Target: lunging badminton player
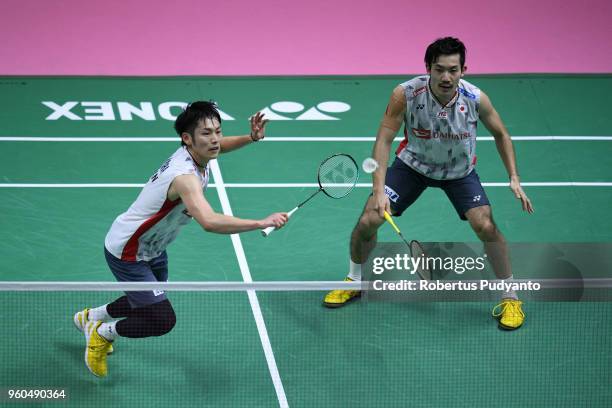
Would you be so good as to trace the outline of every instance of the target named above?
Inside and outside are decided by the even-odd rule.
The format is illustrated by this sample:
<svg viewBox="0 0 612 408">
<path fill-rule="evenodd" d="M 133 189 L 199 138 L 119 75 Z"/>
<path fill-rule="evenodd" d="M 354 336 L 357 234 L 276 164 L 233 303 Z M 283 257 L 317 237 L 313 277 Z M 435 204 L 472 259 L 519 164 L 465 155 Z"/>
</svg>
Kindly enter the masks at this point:
<svg viewBox="0 0 612 408">
<path fill-rule="evenodd" d="M 373 155 L 380 167 L 373 174 L 373 191 L 351 235 L 349 280 L 361 280 L 361 265 L 366 262 L 376 243 L 378 229 L 385 221 L 384 210 L 398 217 L 415 201 L 427 187 L 439 187 L 446 193 L 461 220 L 467 220 L 482 242 L 498 279 L 513 279 L 504 236 L 493 220 L 490 203 L 475 170 L 476 158 L 475 152 L 477 121 L 481 121 L 494 137 L 498 151 L 508 173 L 512 193 L 520 202 L 524 211 L 533 212 L 532 204 L 521 187 L 512 142 L 507 130 L 487 95 L 474 85 L 462 79 L 466 69 L 464 44 L 456 38 L 446 37 L 435 41 L 426 49 L 425 62 L 427 74 L 412 79 L 397 86 L 393 91 L 377 135 Z M 494 308 L 493 315 L 499 318 L 499 326 L 504 329 L 517 329 L 523 324 L 524 314 L 516 292 L 503 292 L 501 303 Z M 342 306 L 361 295 L 357 290 L 336 290 L 326 294 L 324 305 L 330 307 Z M 403 123 L 405 139 L 399 146 L 393 163 L 387 170 L 387 163 L 393 139 Z"/>
<path fill-rule="evenodd" d="M 122 214 L 116 218 L 105 239 L 105 258 L 116 279 L 123 282 L 165 282 L 168 276 L 167 245 L 173 241 L 181 228 L 193 218 L 208 232 L 229 234 L 261 229 L 272 226 L 280 229 L 288 220 L 286 213 L 274 213 L 262 220 L 248 220 L 216 213 L 207 201 L 203 193 L 209 180 L 209 161 L 222 154 L 263 139 L 266 121 L 259 112 L 251 118 L 251 133 L 245 136 L 222 137 L 220 115 L 214 103 L 201 101 L 190 104 L 177 118 L 174 125 L 182 144 L 148 181 L 134 203 Z M 138 338 L 163 335 L 172 330 L 176 321 L 175 313 L 170 302 L 163 291 L 128 291 L 125 295 L 111 303 L 79 312 L 74 315 L 74 324 L 84 332 L 86 340 L 85 362 L 89 370 L 96 376 L 107 376 L 107 355 L 112 349 L 112 343 L 117 337 Z"/>
</svg>

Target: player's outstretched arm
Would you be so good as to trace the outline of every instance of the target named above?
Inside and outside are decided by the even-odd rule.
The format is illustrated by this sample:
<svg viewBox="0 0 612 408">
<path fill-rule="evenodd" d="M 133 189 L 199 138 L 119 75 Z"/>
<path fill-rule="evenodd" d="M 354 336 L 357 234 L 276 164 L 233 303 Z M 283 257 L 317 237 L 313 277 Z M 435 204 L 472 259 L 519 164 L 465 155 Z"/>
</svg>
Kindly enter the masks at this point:
<svg viewBox="0 0 612 408">
<path fill-rule="evenodd" d="M 520 185 L 520 179 L 517 168 L 514 148 L 509 134 L 498 113 L 493 106 L 488 96 L 483 92 L 481 92 L 480 109 L 479 118 L 494 137 L 497 149 L 508 173 L 510 180 L 510 188 L 517 199 L 521 201 L 522 208 L 529 213 L 533 213 L 534 211 L 532 204 Z"/>
<path fill-rule="evenodd" d="M 261 229 L 273 226 L 279 229 L 288 221 L 287 213 L 274 213 L 263 219 L 259 220 L 254 220 L 244 219 L 217 213 L 213 209 L 204 197 L 200 183 L 195 175 L 182 175 L 176 177 L 172 183 L 168 193 L 168 199 L 172 200 L 179 198 L 183 201 L 189 213 L 206 231 L 223 234 L 231 234 Z"/>
<path fill-rule="evenodd" d="M 221 146 L 220 153 L 226 153 L 238 149 L 248 144 L 262 140 L 265 136 L 265 127 L 268 122 L 262 113 L 258 112 L 250 118 L 250 134 L 243 136 L 230 136 L 222 138 L 220 142 Z"/>
</svg>

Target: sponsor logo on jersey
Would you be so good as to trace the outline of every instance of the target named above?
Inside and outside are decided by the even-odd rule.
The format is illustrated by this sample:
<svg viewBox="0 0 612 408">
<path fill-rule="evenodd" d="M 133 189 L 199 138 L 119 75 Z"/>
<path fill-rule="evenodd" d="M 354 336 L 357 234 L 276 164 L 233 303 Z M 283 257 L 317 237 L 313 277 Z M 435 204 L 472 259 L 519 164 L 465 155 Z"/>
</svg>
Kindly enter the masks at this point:
<svg viewBox="0 0 612 408">
<path fill-rule="evenodd" d="M 399 198 L 399 194 L 389 187 L 385 185 L 385 193 L 392 202 L 396 203 Z"/>
<path fill-rule="evenodd" d="M 437 117 L 438 119 L 447 120 L 448 118 L 448 114 L 446 110 L 442 110 L 438 112 Z"/>
<path fill-rule="evenodd" d="M 460 93 L 470 99 L 476 100 L 476 96 L 463 88 L 459 87 L 458 89 L 459 93 Z"/>
<path fill-rule="evenodd" d="M 151 182 L 155 182 L 163 172 L 169 168 L 172 157 L 170 157 L 165 161 L 157 172 L 151 176 L 150 180 Z"/>
<path fill-rule="evenodd" d="M 427 86 L 423 86 L 423 87 L 417 89 L 413 92 L 413 96 L 415 96 L 415 97 L 422 93 L 423 93 L 427 90 Z"/>
<path fill-rule="evenodd" d="M 469 132 L 465 132 L 458 134 L 453 133 L 449 132 L 434 131 L 432 134 L 432 138 L 437 139 L 461 140 L 468 139 L 472 136 Z"/>
<path fill-rule="evenodd" d="M 451 132 L 433 131 L 426 129 L 422 129 L 412 128 L 412 131 L 415 137 L 422 139 L 439 139 L 458 140 L 462 140 L 468 139 L 472 136 L 469 132 L 465 132 L 457 134 Z"/>
<path fill-rule="evenodd" d="M 412 128 L 413 133 L 417 138 L 426 139 L 430 139 L 431 137 L 431 130 L 426 129 L 422 129 Z"/>
</svg>

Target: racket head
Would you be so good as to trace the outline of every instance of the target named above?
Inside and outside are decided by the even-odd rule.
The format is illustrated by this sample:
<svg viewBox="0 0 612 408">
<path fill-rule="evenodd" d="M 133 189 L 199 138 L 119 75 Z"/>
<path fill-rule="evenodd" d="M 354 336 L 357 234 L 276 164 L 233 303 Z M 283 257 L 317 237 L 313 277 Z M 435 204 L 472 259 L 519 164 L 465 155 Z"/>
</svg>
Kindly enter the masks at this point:
<svg viewBox="0 0 612 408">
<path fill-rule="evenodd" d="M 419 276 L 421 280 L 432 280 L 432 272 L 427 266 L 425 261 L 426 261 L 427 256 L 423 247 L 421 243 L 415 240 L 411 240 L 409 244 L 410 253 L 412 258 L 422 257 L 424 261 L 419 264 L 421 266 L 415 271 Z"/>
<path fill-rule="evenodd" d="M 348 154 L 338 153 L 329 157 L 322 162 L 319 167 L 317 177 L 320 188 L 327 196 L 336 199 L 342 198 L 348 195 L 355 186 L 359 178 L 359 168 L 354 158 Z"/>
</svg>

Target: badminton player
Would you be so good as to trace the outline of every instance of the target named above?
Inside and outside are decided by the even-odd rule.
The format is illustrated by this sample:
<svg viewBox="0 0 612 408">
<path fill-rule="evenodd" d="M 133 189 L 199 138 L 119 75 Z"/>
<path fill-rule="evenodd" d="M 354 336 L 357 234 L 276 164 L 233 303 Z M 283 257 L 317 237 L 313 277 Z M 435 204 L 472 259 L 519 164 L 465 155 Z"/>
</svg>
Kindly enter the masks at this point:
<svg viewBox="0 0 612 408">
<path fill-rule="evenodd" d="M 115 219 L 105 239 L 105 258 L 116 279 L 122 282 L 165 282 L 168 276 L 168 264 L 166 247 L 175 239 L 181 228 L 195 218 L 205 231 L 223 234 L 231 234 L 271 227 L 281 228 L 288 220 L 286 213 L 274 213 L 261 220 L 248 220 L 216 213 L 206 199 L 203 193 L 209 181 L 209 162 L 219 155 L 263 139 L 266 121 L 260 112 L 253 116 L 250 121 L 251 131 L 249 136 L 222 137 L 220 113 L 214 103 L 201 101 L 189 104 L 177 118 L 174 125 L 182 144 L 161 166 L 151 177 L 129 209 Z M 94 308 L 87 308 L 74 315 L 74 324 L 85 333 L 86 343 L 85 361 L 88 368 L 95 376 L 107 376 L 107 354 L 112 351 L 112 343 L 117 337 L 140 338 L 163 335 L 171 331 L 176 322 L 175 311 L 163 290 L 134 292 L 130 291 L 111 303 Z"/>
<path fill-rule="evenodd" d="M 481 121 L 494 137 L 499 154 L 508 174 L 512 193 L 521 204 L 524 211 L 533 212 L 532 204 L 521 187 L 511 138 L 488 96 L 474 85 L 462 79 L 466 70 L 464 44 L 456 38 L 446 37 L 435 41 L 426 49 L 425 60 L 427 75 L 419 76 L 401 84 L 394 89 L 377 134 L 372 156 L 380 165 L 373 175 L 373 191 L 352 233 L 350 243 L 350 265 L 347 280 L 361 280 L 361 265 L 366 262 L 376 243 L 378 229 L 384 222 L 384 210 L 398 217 L 415 201 L 427 187 L 441 188 L 450 200 L 460 219 L 467 220 L 479 239 L 484 242 L 485 250 L 497 277 L 504 280 L 512 280 L 512 273 L 504 237 L 494 221 L 489 201 L 475 169 L 476 159 L 475 151 L 477 122 Z M 493 315 L 499 319 L 499 327 L 510 330 L 517 329 L 523 324 L 524 314 L 516 293 L 510 290 L 502 294 L 501 303 L 493 309 Z M 359 297 L 361 292 L 353 290 L 335 290 L 325 295 L 324 306 L 340 307 Z M 403 123 L 405 138 L 398 147 L 395 160 L 387 170 L 387 164 L 393 139 Z"/>
</svg>

